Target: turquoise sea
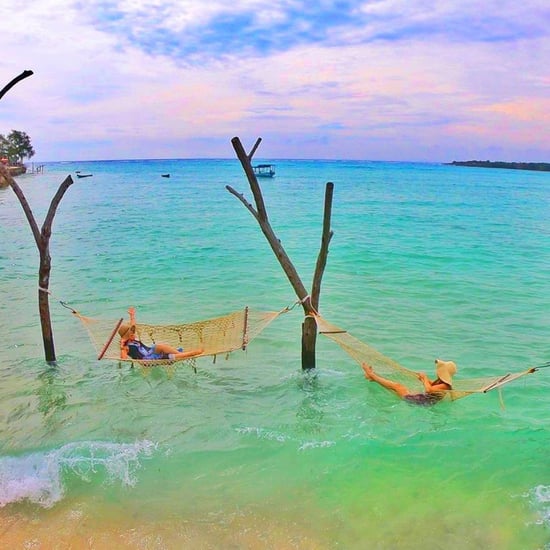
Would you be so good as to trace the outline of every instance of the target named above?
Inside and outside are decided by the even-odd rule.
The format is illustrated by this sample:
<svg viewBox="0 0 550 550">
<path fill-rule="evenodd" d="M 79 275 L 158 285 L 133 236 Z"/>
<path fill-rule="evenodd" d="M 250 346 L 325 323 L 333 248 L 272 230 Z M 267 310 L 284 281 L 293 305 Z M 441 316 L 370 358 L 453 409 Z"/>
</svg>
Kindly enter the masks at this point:
<svg viewBox="0 0 550 550">
<path fill-rule="evenodd" d="M 0 332 L 3 342 L 0 393 L 0 547 L 4 548 L 287 549 L 550 549 L 550 367 L 504 387 L 502 407 L 497 391 L 427 408 L 411 406 L 364 379 L 360 366 L 331 341 L 318 337 L 316 372 L 302 373 L 300 361 L 301 307 L 279 317 L 244 351 L 217 360 L 199 359 L 196 373 L 183 363 L 175 370 L 133 368 L 95 359 L 95 351 L 82 327 L 59 300 L 90 317 L 119 318 L 135 305 L 139 321 L 155 323 L 181 323 L 210 318 L 244 307 L 279 311 L 297 298 L 252 215 L 224 186 L 230 185 L 254 202 L 238 160 L 162 160 L 48 163 L 42 176 L 29 174 L 18 179 L 40 225 L 59 184 L 70 174 L 75 180 L 58 207 L 51 240 L 51 310 L 58 366 L 45 363 L 38 313 L 38 252 L 22 209 L 11 189 L 0 190 Z M 456 361 L 460 376 L 470 378 L 525 369 L 550 361 L 550 174 L 415 163 L 273 160 L 278 174 L 271 180 L 260 180 L 271 224 L 309 289 L 321 240 L 325 182 L 334 181 L 331 246 L 322 286 L 320 310 L 323 316 L 407 367 L 431 374 L 435 357 Z M 94 176 L 77 180 L 77 170 Z"/>
</svg>

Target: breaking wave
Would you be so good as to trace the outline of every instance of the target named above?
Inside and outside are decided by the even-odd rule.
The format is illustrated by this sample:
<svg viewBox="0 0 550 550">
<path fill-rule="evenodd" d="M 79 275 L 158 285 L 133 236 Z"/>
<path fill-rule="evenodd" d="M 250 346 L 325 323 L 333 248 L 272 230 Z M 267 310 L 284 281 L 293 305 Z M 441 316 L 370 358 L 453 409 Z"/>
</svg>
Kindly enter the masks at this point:
<svg viewBox="0 0 550 550">
<path fill-rule="evenodd" d="M 73 474 L 83 481 L 90 482 L 94 476 L 102 473 L 110 483 L 118 481 L 127 486 L 134 486 L 137 480 L 136 472 L 141 466 L 140 459 L 151 456 L 157 445 L 149 441 L 143 441 L 127 444 L 93 441 L 66 444 L 59 448 L 44 452 L 36 452 L 20 456 L 0 457 L 0 508 L 8 504 L 27 500 L 43 507 L 48 508 L 61 500 L 65 493 L 64 477 Z"/>
</svg>

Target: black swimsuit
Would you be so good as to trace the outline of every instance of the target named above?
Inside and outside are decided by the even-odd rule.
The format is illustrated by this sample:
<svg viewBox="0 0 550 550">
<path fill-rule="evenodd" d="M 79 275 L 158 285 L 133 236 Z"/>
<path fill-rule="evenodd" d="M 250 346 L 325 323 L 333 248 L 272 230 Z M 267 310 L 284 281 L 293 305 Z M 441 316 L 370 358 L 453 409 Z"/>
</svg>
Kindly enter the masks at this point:
<svg viewBox="0 0 550 550">
<path fill-rule="evenodd" d="M 429 393 L 407 394 L 402 398 L 407 402 L 422 406 L 432 406 L 442 400 L 445 394 L 439 391 L 437 392 Z M 447 384 L 438 378 L 432 384 L 441 383 Z"/>
<path fill-rule="evenodd" d="M 422 406 L 430 406 L 434 405 L 441 400 L 443 396 L 437 393 L 421 393 L 419 394 L 409 394 L 404 396 L 403 399 L 407 402 Z"/>
</svg>

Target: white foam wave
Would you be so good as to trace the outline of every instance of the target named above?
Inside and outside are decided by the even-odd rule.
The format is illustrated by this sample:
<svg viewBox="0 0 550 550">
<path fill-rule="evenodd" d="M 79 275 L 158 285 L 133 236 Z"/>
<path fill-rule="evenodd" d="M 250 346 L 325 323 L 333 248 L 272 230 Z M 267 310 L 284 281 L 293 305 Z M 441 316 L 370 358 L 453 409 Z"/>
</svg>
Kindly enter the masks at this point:
<svg viewBox="0 0 550 550">
<path fill-rule="evenodd" d="M 299 448 L 299 451 L 305 451 L 311 449 L 325 448 L 333 446 L 337 444 L 333 441 L 326 440 L 324 441 L 311 441 L 303 443 Z"/>
<path fill-rule="evenodd" d="M 244 434 L 252 434 L 256 435 L 260 439 L 272 440 L 283 443 L 287 440 L 286 436 L 280 433 L 271 430 L 267 430 L 262 428 L 256 427 L 241 427 L 236 429 L 237 433 Z"/>
<path fill-rule="evenodd" d="M 538 512 L 539 518 L 537 522 L 539 524 L 550 526 L 550 486 L 544 485 L 538 485 L 532 489 L 528 495 L 533 503 Z"/>
<path fill-rule="evenodd" d="M 137 482 L 136 471 L 141 465 L 140 458 L 151 456 L 157 445 L 149 441 L 139 441 L 131 444 L 122 444 L 107 442 L 85 442 L 71 443 L 50 451 L 33 453 L 15 457 L 0 457 L 0 508 L 15 502 L 26 500 L 47 508 L 52 506 L 63 498 L 65 491 L 63 476 L 71 473 L 85 481 L 91 481 L 93 475 L 103 471 L 109 482 L 120 481 L 123 485 L 132 486 Z"/>
<path fill-rule="evenodd" d="M 246 426 L 248 427 L 242 427 L 236 428 L 237 433 L 247 435 L 255 435 L 257 438 L 266 440 L 275 441 L 281 443 L 285 443 L 294 439 L 279 432 L 258 427 Z M 327 441 L 311 441 L 301 442 L 298 451 L 306 451 L 312 449 L 331 447 L 337 444 L 335 443 L 337 442 L 325 440 Z"/>
</svg>

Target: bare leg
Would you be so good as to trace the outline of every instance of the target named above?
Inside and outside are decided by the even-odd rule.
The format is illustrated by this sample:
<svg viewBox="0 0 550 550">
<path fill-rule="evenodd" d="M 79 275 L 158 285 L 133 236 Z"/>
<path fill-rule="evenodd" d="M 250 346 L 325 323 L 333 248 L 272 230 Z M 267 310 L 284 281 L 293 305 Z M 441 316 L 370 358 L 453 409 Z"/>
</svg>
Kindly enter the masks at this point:
<svg viewBox="0 0 550 550">
<path fill-rule="evenodd" d="M 183 359 L 188 358 L 195 357 L 203 353 L 204 349 L 200 348 L 201 349 L 197 349 L 181 352 L 179 352 L 175 354 L 175 359 Z"/>
<path fill-rule="evenodd" d="M 391 381 L 382 377 L 378 375 L 373 371 L 372 367 L 364 363 L 361 365 L 365 375 L 365 377 L 370 380 L 375 382 L 398 395 L 400 397 L 410 394 L 409 389 L 405 386 L 399 383 Z"/>
<path fill-rule="evenodd" d="M 155 352 L 158 353 L 170 354 L 174 355 L 174 358 L 178 360 L 193 357 L 199 355 L 203 352 L 203 348 L 192 350 L 182 352 L 175 348 L 167 344 L 163 343 L 155 343 Z"/>
</svg>

